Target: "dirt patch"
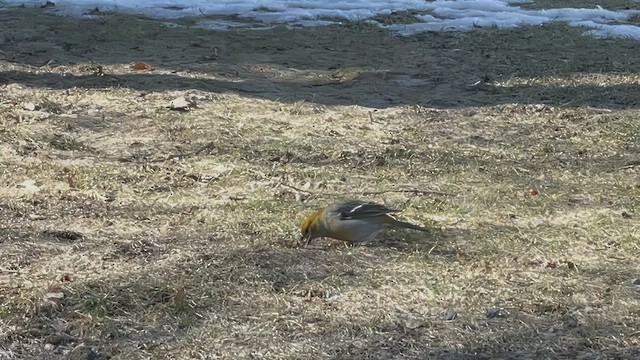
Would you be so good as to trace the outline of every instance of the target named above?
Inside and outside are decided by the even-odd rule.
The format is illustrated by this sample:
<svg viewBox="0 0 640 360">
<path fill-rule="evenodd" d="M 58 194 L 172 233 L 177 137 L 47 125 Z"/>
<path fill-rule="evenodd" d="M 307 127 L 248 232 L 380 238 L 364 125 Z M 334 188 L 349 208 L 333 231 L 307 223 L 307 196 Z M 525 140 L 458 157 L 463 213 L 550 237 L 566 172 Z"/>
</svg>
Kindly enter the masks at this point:
<svg viewBox="0 0 640 360">
<path fill-rule="evenodd" d="M 487 29 L 466 33 L 430 33 L 401 38 L 364 23 L 310 29 L 213 32 L 193 27 L 170 28 L 147 18 L 110 14 L 84 19 L 51 16 L 40 10 L 14 9 L 0 12 L 0 183 L 0 358 L 148 358 L 223 357 L 388 359 L 393 358 L 519 358 L 638 357 L 638 218 L 640 127 L 637 121 L 639 52 L 636 41 L 599 40 L 581 35 L 581 30 L 559 25 L 503 31 Z M 368 198 L 405 210 L 401 217 L 433 228 L 428 234 L 388 232 L 372 245 L 351 247 L 323 239 L 301 249 L 296 239 L 302 213 L 342 198 Z M 412 15 L 401 13 L 387 19 L 397 23 Z M 188 104 L 177 112 L 172 103 Z"/>
</svg>

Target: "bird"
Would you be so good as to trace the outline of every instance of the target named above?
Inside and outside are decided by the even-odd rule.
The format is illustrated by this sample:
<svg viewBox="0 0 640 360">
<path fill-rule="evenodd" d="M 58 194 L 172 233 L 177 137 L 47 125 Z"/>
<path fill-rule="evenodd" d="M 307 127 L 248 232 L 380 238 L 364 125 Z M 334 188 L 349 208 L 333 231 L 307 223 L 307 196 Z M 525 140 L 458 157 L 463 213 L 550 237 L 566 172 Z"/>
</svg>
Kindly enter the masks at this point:
<svg viewBox="0 0 640 360">
<path fill-rule="evenodd" d="M 307 215 L 301 223 L 301 240 L 305 246 L 312 240 L 322 237 L 326 237 L 353 243 L 366 243 L 374 240 L 379 233 L 386 228 L 404 228 L 426 232 L 430 229 L 410 223 L 398 220 L 389 215 L 401 211 L 389 208 L 384 205 L 373 202 L 358 200 L 348 200 L 333 203 Z"/>
</svg>

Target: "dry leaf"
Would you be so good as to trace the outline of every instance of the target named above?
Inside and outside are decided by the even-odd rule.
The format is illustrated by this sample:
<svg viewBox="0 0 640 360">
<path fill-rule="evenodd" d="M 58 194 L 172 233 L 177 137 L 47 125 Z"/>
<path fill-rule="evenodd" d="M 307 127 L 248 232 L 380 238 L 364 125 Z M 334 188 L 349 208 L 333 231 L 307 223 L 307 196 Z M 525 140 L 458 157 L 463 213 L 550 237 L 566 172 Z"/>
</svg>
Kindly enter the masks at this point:
<svg viewBox="0 0 640 360">
<path fill-rule="evenodd" d="M 72 189 L 75 189 L 77 184 L 77 181 L 75 175 L 72 173 L 71 173 L 67 175 L 67 182 L 68 186 Z"/>
<path fill-rule="evenodd" d="M 18 188 L 22 188 L 25 193 L 36 193 L 40 191 L 40 188 L 35 180 L 31 179 L 28 179 L 17 185 Z"/>
<path fill-rule="evenodd" d="M 525 197 L 534 197 L 540 194 L 539 190 L 537 188 L 533 187 L 525 192 Z"/>
<path fill-rule="evenodd" d="M 178 97 L 170 102 L 169 107 L 171 110 L 184 111 L 190 111 L 192 107 L 196 107 L 196 103 L 193 101 L 189 100 L 184 97 Z"/>
<path fill-rule="evenodd" d="M 131 67 L 136 70 L 147 71 L 153 71 L 154 69 L 153 67 L 148 64 L 144 62 L 137 62 Z"/>
<path fill-rule="evenodd" d="M 186 299 L 186 293 L 184 289 L 185 288 L 179 288 L 175 290 L 174 295 L 174 302 L 179 303 L 183 303 Z"/>
</svg>

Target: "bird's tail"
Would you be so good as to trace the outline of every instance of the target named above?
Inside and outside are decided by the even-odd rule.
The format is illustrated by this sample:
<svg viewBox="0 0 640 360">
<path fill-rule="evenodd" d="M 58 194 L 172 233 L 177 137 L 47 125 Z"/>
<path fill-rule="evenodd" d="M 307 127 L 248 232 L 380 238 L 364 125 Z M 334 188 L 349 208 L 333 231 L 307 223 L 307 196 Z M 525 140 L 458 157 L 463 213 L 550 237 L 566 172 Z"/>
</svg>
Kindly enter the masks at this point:
<svg viewBox="0 0 640 360">
<path fill-rule="evenodd" d="M 424 227 L 420 226 L 407 222 L 397 220 L 393 219 L 395 220 L 392 224 L 393 226 L 401 228 L 405 228 L 415 230 L 426 232 L 430 231 L 429 229 Z"/>
</svg>

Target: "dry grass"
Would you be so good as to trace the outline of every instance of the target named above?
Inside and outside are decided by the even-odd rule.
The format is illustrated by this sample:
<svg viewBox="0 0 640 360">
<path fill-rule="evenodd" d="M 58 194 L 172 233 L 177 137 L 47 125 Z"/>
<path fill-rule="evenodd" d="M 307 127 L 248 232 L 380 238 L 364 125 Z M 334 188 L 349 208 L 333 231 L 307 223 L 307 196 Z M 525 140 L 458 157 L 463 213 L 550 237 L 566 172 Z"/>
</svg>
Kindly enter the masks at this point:
<svg viewBox="0 0 640 360">
<path fill-rule="evenodd" d="M 95 20 L 66 19 L 22 9 L 0 12 L 0 56 L 0 200 L 0 359 L 9 358 L 190 358 L 349 359 L 630 358 L 639 357 L 638 234 L 640 124 L 638 120 L 640 49 L 634 41 L 592 39 L 562 25 L 509 31 L 481 30 L 466 34 L 440 33 L 398 38 L 362 23 L 330 28 L 223 33 L 183 28 L 171 29 L 151 20 L 112 14 Z M 403 217 L 434 228 L 428 235 L 392 231 L 370 246 L 349 247 L 327 241 L 298 249 L 297 228 L 303 212 L 344 197 L 362 197 L 404 209 Z M 194 99 L 198 106 L 187 112 L 169 111 L 168 104 L 179 95 Z M 144 60 L 157 68 L 154 72 L 134 71 L 129 65 Z M 453 196 L 398 191 L 408 189 L 449 193 Z"/>
</svg>

